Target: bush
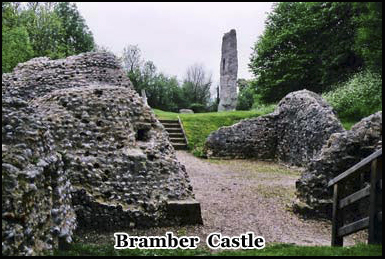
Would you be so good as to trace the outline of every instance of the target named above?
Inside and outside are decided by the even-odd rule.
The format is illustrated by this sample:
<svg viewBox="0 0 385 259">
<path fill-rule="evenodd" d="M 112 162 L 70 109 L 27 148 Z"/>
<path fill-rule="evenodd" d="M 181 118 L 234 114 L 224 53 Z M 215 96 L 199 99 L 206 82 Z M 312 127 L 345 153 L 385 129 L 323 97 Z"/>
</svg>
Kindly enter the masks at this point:
<svg viewBox="0 0 385 259">
<path fill-rule="evenodd" d="M 212 101 L 211 100 L 207 107 L 206 110 L 208 112 L 217 112 L 218 110 L 218 106 L 219 102 L 216 100 Z"/>
<path fill-rule="evenodd" d="M 195 113 L 201 113 L 206 111 L 206 109 L 205 105 L 198 103 L 194 103 L 190 105 L 190 110 L 191 108 L 194 112 Z"/>
<path fill-rule="evenodd" d="M 237 100 L 236 110 L 250 110 L 253 104 L 254 98 L 253 99 L 254 92 L 255 92 L 253 88 L 248 87 L 243 90 L 239 92 Z"/>
<path fill-rule="evenodd" d="M 238 83 L 239 91 L 237 98 L 236 110 L 249 110 L 251 109 L 254 102 L 255 88 L 256 90 L 255 82 L 250 80 L 240 79 L 239 79 L 237 83 Z"/>
<path fill-rule="evenodd" d="M 356 74 L 346 82 L 337 85 L 332 88 L 334 89 L 322 95 L 332 106 L 337 111 L 339 118 L 346 119 L 359 120 L 376 112 L 382 109 L 382 75 L 368 71 L 363 71 Z"/>
</svg>

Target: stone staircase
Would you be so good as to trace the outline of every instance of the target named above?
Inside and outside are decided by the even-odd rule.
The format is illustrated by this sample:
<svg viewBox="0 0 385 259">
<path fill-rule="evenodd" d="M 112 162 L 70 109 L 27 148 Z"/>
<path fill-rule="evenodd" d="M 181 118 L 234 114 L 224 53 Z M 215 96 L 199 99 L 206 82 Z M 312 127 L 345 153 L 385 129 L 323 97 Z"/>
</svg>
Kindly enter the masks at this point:
<svg viewBox="0 0 385 259">
<path fill-rule="evenodd" d="M 173 146 L 175 150 L 187 150 L 187 145 L 188 145 L 186 137 L 182 126 L 180 120 L 158 120 L 162 123 L 169 135 L 171 143 Z"/>
</svg>

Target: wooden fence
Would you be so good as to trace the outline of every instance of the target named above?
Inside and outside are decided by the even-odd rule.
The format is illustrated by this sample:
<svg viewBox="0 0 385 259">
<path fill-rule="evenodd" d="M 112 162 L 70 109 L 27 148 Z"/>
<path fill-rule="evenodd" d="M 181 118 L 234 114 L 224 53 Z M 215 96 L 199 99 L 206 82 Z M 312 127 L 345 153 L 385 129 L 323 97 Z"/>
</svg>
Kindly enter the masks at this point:
<svg viewBox="0 0 385 259">
<path fill-rule="evenodd" d="M 333 199 L 332 234 L 331 246 L 343 246 L 343 237 L 364 229 L 369 229 L 368 244 L 377 244 L 382 243 L 382 148 L 364 159 L 343 173 L 334 178 L 328 184 L 328 188 L 333 186 L 334 190 Z M 368 217 L 363 218 L 351 223 L 345 225 L 346 214 L 345 213 L 345 209 L 349 206 L 359 201 L 369 196 L 369 213 Z M 365 187 L 358 191 L 351 194 L 345 192 L 345 185 L 349 179 L 361 173 L 366 169 L 366 171 L 370 165 L 370 185 Z"/>
</svg>

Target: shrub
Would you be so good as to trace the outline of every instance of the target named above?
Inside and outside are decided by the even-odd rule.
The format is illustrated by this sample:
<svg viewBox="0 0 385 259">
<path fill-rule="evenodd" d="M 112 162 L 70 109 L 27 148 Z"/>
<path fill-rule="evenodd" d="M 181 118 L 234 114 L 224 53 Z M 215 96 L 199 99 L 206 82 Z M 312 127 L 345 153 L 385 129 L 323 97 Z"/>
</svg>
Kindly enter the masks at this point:
<svg viewBox="0 0 385 259">
<path fill-rule="evenodd" d="M 252 108 L 252 110 L 258 112 L 260 114 L 268 114 L 273 112 L 277 106 L 276 104 L 257 104 L 255 103 Z"/>
<path fill-rule="evenodd" d="M 250 110 L 253 104 L 253 96 L 255 91 L 253 88 L 249 87 L 246 88 L 239 92 L 237 100 L 236 110 Z"/>
<path fill-rule="evenodd" d="M 206 109 L 207 112 L 217 112 L 218 110 L 218 106 L 219 102 L 215 100 L 213 101 L 211 101 L 208 105 Z"/>
<path fill-rule="evenodd" d="M 382 109 L 382 75 L 368 71 L 363 71 L 358 73 L 342 84 L 335 85 L 331 91 L 323 94 L 323 96 L 332 106 L 337 111 L 339 118 L 358 120 L 370 115 Z"/>
<path fill-rule="evenodd" d="M 198 103 L 194 103 L 190 105 L 190 110 L 191 108 L 194 112 L 195 113 L 201 113 L 206 111 L 206 109 L 205 105 Z"/>
<path fill-rule="evenodd" d="M 255 81 L 242 79 L 239 79 L 237 82 L 239 90 L 238 96 L 237 97 L 237 101 L 236 110 L 249 110 L 251 109 L 254 102 L 254 97 L 256 88 Z"/>
</svg>

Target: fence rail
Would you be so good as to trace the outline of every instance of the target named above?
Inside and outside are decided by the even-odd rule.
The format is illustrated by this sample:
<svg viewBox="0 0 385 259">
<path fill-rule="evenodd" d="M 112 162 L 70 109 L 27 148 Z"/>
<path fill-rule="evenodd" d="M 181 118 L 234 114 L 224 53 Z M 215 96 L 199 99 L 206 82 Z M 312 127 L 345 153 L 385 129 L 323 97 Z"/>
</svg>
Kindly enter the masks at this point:
<svg viewBox="0 0 385 259">
<path fill-rule="evenodd" d="M 332 232 L 332 246 L 343 246 L 343 237 L 364 229 L 369 229 L 368 244 L 377 244 L 382 243 L 382 149 L 380 149 L 347 170 L 333 179 L 328 183 L 328 187 L 333 187 L 334 191 L 333 196 Z M 346 215 L 345 214 L 344 209 L 352 204 L 362 200 L 363 199 L 369 196 L 369 216 L 358 220 L 349 224 L 344 225 Z M 351 194 L 345 193 L 345 185 L 348 180 L 360 173 L 370 165 L 370 186 L 367 186 Z"/>
</svg>

